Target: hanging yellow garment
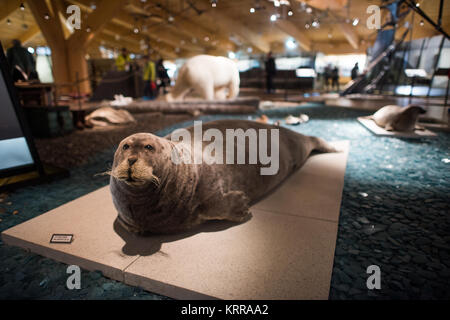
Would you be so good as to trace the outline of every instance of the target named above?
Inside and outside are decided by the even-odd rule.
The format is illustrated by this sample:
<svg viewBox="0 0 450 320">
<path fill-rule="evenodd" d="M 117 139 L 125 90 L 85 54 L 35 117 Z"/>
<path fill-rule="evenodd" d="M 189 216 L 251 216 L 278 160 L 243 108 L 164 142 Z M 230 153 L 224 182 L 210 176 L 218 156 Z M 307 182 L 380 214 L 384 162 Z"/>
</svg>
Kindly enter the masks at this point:
<svg viewBox="0 0 450 320">
<path fill-rule="evenodd" d="M 156 75 L 155 66 L 154 62 L 150 61 L 146 64 L 146 65 L 144 69 L 143 80 L 145 81 L 149 81 L 149 80 L 154 82 L 156 79 Z"/>
<path fill-rule="evenodd" d="M 116 66 L 118 71 L 125 71 L 125 66 L 132 61 L 128 54 L 125 58 L 121 53 L 116 59 L 115 62 Z"/>
</svg>

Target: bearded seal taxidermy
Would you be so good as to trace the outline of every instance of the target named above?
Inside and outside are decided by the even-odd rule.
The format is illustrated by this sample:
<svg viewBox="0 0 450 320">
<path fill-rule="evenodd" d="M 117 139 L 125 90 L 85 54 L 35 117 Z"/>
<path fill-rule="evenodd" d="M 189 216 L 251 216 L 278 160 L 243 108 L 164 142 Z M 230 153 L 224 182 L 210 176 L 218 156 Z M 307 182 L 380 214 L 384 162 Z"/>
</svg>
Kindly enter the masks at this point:
<svg viewBox="0 0 450 320">
<path fill-rule="evenodd" d="M 426 111 L 421 107 L 417 105 L 410 105 L 406 107 L 402 107 L 395 105 L 389 105 L 383 107 L 368 118 L 373 120 L 378 126 L 383 128 L 388 131 L 401 131 L 408 132 L 413 131 L 416 129 L 424 129 L 416 124 L 419 114 L 424 114 Z"/>
<path fill-rule="evenodd" d="M 288 177 L 303 165 L 312 151 L 325 152 L 337 152 L 334 148 L 321 138 L 303 135 L 282 127 L 245 120 L 219 120 L 202 124 L 201 132 L 203 137 L 196 135 L 196 125 L 183 130 L 192 134 L 192 138 L 177 142 L 171 141 L 170 136 L 159 137 L 149 133 L 136 133 L 121 141 L 115 153 L 111 171 L 110 186 L 114 204 L 118 212 L 118 222 L 130 232 L 143 234 L 149 233 L 164 234 L 180 232 L 193 228 L 208 220 L 227 220 L 235 222 L 245 222 L 251 217 L 249 207 L 270 193 Z M 261 174 L 268 166 L 267 158 L 246 164 L 239 164 L 239 148 L 245 152 L 245 159 L 251 159 L 256 151 L 250 148 L 250 135 L 237 142 L 232 149 L 225 148 L 226 140 L 219 144 L 224 147 L 222 156 L 227 159 L 221 163 L 214 163 L 205 153 L 213 138 L 205 139 L 206 134 L 210 130 L 225 136 L 230 129 L 248 132 L 253 131 L 261 140 L 263 128 L 273 133 L 269 147 L 262 151 L 267 155 L 278 152 L 276 172 Z M 199 149 L 203 160 L 200 164 L 195 157 L 195 148 Z M 227 153 L 232 155 L 234 161 L 237 155 L 238 161 L 228 162 Z M 215 149 L 214 156 L 220 156 L 220 152 Z M 174 162 L 174 154 L 179 157 L 178 162 Z"/>
</svg>

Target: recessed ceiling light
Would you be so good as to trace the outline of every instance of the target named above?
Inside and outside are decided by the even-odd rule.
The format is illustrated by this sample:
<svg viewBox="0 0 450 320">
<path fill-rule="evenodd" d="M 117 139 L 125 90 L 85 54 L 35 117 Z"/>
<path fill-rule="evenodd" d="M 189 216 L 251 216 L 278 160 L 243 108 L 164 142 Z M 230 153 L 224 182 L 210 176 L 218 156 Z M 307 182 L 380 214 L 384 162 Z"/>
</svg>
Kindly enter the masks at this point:
<svg viewBox="0 0 450 320">
<path fill-rule="evenodd" d="M 288 13 L 289 16 L 292 16 L 293 15 L 293 11 L 291 10 L 289 10 Z"/>
<path fill-rule="evenodd" d="M 254 13 L 255 12 L 255 8 L 251 7 L 253 8 L 250 8 L 250 13 Z"/>
<path fill-rule="evenodd" d="M 277 16 L 274 14 L 273 13 L 270 17 L 270 21 L 271 21 L 273 22 L 277 20 Z"/>
<path fill-rule="evenodd" d="M 308 14 L 312 13 L 312 8 L 311 7 L 307 7 L 306 10 L 306 11 Z"/>
<path fill-rule="evenodd" d="M 352 26 L 357 26 L 359 22 L 359 20 L 360 19 L 356 18 L 354 19 L 352 24 L 354 25 Z"/>
</svg>

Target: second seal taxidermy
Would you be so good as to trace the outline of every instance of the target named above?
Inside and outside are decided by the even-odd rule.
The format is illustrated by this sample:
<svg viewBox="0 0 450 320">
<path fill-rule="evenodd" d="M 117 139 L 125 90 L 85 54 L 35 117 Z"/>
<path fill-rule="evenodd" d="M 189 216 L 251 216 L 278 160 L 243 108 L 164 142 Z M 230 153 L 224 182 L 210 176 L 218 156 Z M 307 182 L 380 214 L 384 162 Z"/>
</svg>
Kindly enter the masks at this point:
<svg viewBox="0 0 450 320">
<path fill-rule="evenodd" d="M 401 131 L 406 132 L 413 131 L 416 129 L 423 129 L 416 124 L 418 118 L 420 114 L 424 114 L 426 112 L 421 106 L 415 105 L 410 105 L 406 107 L 402 107 L 395 105 L 389 105 L 384 107 L 383 107 L 372 115 L 370 117 L 378 126 L 383 128 L 388 131 Z"/>
<path fill-rule="evenodd" d="M 192 133 L 191 141 L 172 142 L 168 137 L 159 137 L 149 133 L 138 133 L 123 139 L 115 153 L 111 174 L 110 187 L 114 204 L 118 212 L 118 220 L 128 231 L 138 233 L 174 233 L 188 230 L 208 220 L 227 220 L 241 223 L 251 217 L 249 207 L 270 193 L 286 179 L 303 165 L 312 151 L 325 152 L 336 152 L 334 148 L 320 138 L 302 135 L 286 128 L 245 120 L 219 120 L 203 124 L 202 128 L 203 132 L 212 129 L 225 135 L 228 129 L 254 130 L 261 135 L 262 130 L 278 130 L 278 141 L 271 143 L 267 155 L 278 149 L 278 170 L 272 175 L 261 175 L 261 168 L 267 168 L 267 161 L 263 164 L 259 160 L 253 164 L 221 164 L 204 161 L 199 164 L 194 162 L 174 164 L 172 156 L 174 151 L 183 150 L 197 144 L 202 151 L 212 142 L 205 142 Z M 233 159 L 236 153 L 238 147 L 244 147 L 246 159 L 251 158 L 250 143 L 239 142 L 234 146 Z M 195 154 L 195 150 L 188 150 L 188 158 Z M 195 127 L 188 127 L 186 131 L 194 133 Z M 224 148 L 224 158 L 228 153 L 228 149 Z"/>
<path fill-rule="evenodd" d="M 184 65 L 180 68 L 176 82 L 173 90 L 162 98 L 167 101 L 181 101 L 191 91 L 205 100 L 219 100 L 232 99 L 236 98 L 239 92 L 239 86 L 240 82 L 239 73 L 236 63 L 232 60 L 225 57 L 206 55 L 199 55 L 187 60 Z M 228 91 L 227 95 L 224 91 Z"/>
</svg>

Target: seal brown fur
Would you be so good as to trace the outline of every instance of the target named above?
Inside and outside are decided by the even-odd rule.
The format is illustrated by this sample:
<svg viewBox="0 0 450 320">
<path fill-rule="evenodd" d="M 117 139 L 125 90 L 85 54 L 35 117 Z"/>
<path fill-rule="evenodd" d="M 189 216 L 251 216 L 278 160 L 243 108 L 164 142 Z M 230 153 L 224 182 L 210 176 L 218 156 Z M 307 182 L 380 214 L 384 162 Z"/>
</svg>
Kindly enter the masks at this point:
<svg viewBox="0 0 450 320">
<path fill-rule="evenodd" d="M 115 154 L 111 175 L 110 185 L 114 204 L 118 211 L 118 220 L 128 231 L 142 233 L 173 233 L 188 230 L 208 220 L 220 219 L 241 222 L 250 218 L 249 207 L 271 192 L 288 177 L 302 166 L 312 151 L 327 152 L 337 151 L 321 139 L 300 134 L 285 128 L 246 120 L 220 120 L 202 124 L 204 131 L 211 128 L 220 130 L 225 137 L 226 129 L 279 129 L 279 171 L 274 175 L 261 175 L 260 169 L 268 166 L 261 164 L 258 159 L 257 164 L 175 164 L 171 159 L 172 150 L 181 150 L 179 146 L 185 142 L 173 142 L 166 137 L 162 138 L 148 133 L 138 133 L 125 138 L 120 144 Z M 194 139 L 194 127 L 190 127 L 192 142 Z M 202 142 L 203 148 L 212 142 Z M 246 152 L 248 160 L 248 143 L 246 143 Z"/>
<path fill-rule="evenodd" d="M 371 117 L 377 125 L 383 128 L 388 131 L 403 131 L 405 132 L 414 131 L 416 128 L 419 129 L 416 124 L 419 115 L 425 113 L 425 110 L 421 107 L 417 105 L 410 105 L 406 107 L 402 107 L 394 105 L 389 105 L 382 108 L 372 115 Z"/>
</svg>

